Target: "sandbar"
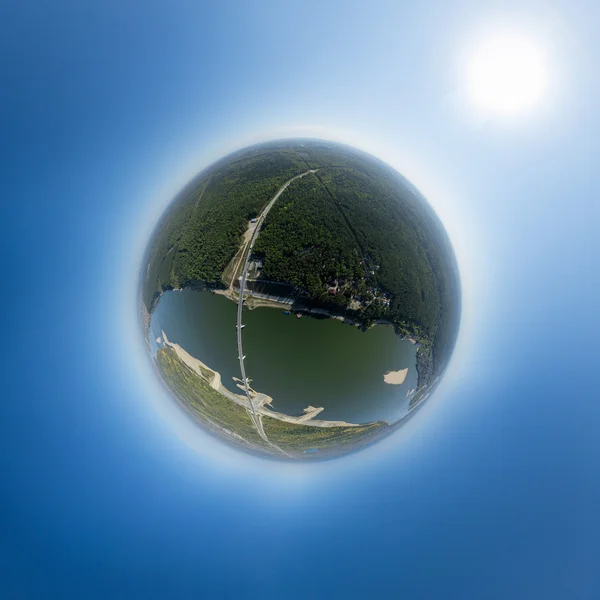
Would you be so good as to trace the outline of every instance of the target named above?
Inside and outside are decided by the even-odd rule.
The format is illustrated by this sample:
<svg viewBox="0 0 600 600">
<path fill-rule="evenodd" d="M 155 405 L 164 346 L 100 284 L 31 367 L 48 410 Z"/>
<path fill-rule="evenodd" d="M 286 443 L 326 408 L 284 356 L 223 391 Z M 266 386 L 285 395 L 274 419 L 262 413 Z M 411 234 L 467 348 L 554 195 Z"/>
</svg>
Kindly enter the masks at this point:
<svg viewBox="0 0 600 600">
<path fill-rule="evenodd" d="M 407 376 L 408 368 L 407 368 L 396 371 L 390 371 L 384 374 L 384 379 L 385 383 L 398 385 L 403 384 Z"/>
</svg>

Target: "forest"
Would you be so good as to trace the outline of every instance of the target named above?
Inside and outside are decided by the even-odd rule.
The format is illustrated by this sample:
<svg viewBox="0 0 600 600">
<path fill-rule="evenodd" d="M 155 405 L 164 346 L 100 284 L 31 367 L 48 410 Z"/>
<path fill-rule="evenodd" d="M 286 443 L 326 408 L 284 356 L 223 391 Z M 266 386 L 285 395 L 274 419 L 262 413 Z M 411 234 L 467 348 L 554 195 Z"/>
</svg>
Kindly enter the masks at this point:
<svg viewBox="0 0 600 600">
<path fill-rule="evenodd" d="M 233 156 L 221 161 L 199 176 L 180 193 L 162 217 L 152 237 L 147 253 L 147 270 L 144 278 L 143 297 L 147 309 L 150 313 L 162 290 L 181 288 L 198 283 L 218 285 L 223 271 L 239 247 L 241 238 L 251 218 L 255 217 L 286 180 L 306 170 L 306 164 L 292 151 L 266 152 L 258 150 Z"/>
<path fill-rule="evenodd" d="M 460 308 L 458 271 L 448 237 L 433 210 L 408 182 L 382 162 L 347 147 L 305 140 L 256 146 L 223 159 L 198 176 L 176 199 L 160 221 L 149 247 L 143 298 L 150 313 L 162 290 L 200 285 L 221 286 L 222 273 L 239 248 L 250 219 L 257 216 L 285 181 L 312 168 L 316 171 L 294 181 L 279 198 L 267 216 L 251 253 L 262 260 L 261 281 L 291 284 L 303 301 L 347 314 L 367 327 L 381 319 L 394 323 L 397 332 L 420 341 L 419 386 L 429 383 L 444 368 L 456 338 Z"/>
<path fill-rule="evenodd" d="M 255 253 L 264 258 L 263 278 L 271 281 L 288 282 L 304 288 L 306 297 L 334 307 L 352 308 L 352 315 L 368 323 L 378 319 L 387 319 L 410 334 L 426 339 L 435 333 L 440 307 L 436 278 L 423 243 L 428 238 L 417 215 L 413 215 L 382 185 L 355 168 L 321 168 L 317 173 L 293 183 L 270 212 L 254 248 Z"/>
</svg>

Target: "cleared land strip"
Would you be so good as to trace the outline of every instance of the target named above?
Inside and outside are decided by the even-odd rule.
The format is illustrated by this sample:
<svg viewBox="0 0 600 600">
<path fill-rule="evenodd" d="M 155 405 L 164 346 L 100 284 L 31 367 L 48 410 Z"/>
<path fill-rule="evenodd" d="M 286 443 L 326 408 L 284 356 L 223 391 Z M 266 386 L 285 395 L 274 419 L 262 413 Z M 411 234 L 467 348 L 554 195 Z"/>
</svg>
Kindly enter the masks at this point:
<svg viewBox="0 0 600 600">
<path fill-rule="evenodd" d="M 326 191 L 332 200 L 334 205 L 337 209 L 344 220 L 356 244 L 360 250 L 362 255 L 364 256 L 365 250 L 362 245 L 356 232 L 346 213 L 343 209 L 340 203 L 330 189 L 325 183 L 317 173 L 316 177 L 321 185 Z"/>
</svg>

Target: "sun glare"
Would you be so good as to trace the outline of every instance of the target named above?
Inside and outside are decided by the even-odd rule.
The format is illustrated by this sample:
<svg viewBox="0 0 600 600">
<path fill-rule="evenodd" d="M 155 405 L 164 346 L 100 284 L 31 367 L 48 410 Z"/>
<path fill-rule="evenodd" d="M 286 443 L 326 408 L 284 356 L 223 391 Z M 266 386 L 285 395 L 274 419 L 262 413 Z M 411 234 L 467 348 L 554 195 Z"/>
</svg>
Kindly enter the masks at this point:
<svg viewBox="0 0 600 600">
<path fill-rule="evenodd" d="M 470 99 L 477 110 L 487 113 L 512 114 L 534 108 L 543 99 L 547 82 L 547 70 L 544 54 L 541 47 L 535 40 L 524 36 L 507 34 L 501 35 L 496 34 L 483 40 L 473 51 L 468 65 L 468 88 Z"/>
</svg>

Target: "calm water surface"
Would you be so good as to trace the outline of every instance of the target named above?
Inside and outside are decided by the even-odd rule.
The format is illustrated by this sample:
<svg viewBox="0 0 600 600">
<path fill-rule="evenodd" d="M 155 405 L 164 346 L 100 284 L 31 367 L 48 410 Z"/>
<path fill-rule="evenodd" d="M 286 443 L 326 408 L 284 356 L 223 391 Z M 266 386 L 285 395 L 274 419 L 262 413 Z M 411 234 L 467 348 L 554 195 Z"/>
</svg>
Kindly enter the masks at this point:
<svg viewBox="0 0 600 600">
<path fill-rule="evenodd" d="M 273 397 L 273 409 L 292 415 L 300 415 L 308 405 L 325 408 L 318 418 L 361 423 L 378 420 L 395 421 L 404 415 L 408 408 L 407 392 L 416 387 L 416 349 L 413 344 L 396 336 L 389 326 L 376 326 L 365 332 L 334 319 L 316 319 L 305 316 L 300 319 L 274 308 L 244 309 L 243 345 L 247 374 L 252 380 L 252 388 Z M 152 316 L 151 333 L 154 348 L 163 329 L 170 341 L 178 343 L 188 352 L 221 373 L 223 384 L 232 391 L 240 393 L 232 377 L 240 377 L 235 328 L 237 305 L 223 296 L 205 292 L 185 290 L 166 292 L 160 299 Z M 385 384 L 383 376 L 387 371 L 409 368 L 404 385 Z"/>
</svg>

